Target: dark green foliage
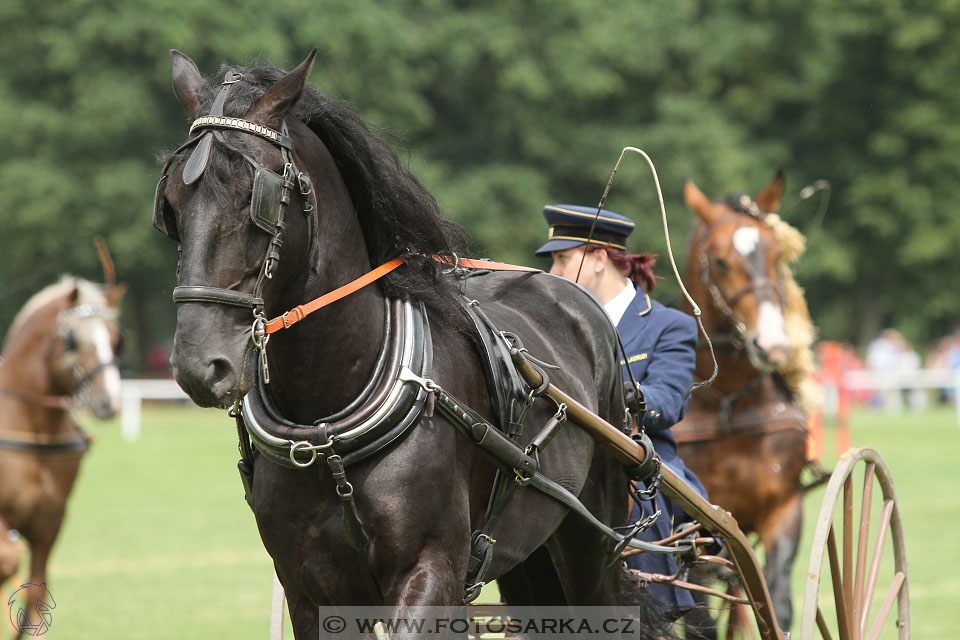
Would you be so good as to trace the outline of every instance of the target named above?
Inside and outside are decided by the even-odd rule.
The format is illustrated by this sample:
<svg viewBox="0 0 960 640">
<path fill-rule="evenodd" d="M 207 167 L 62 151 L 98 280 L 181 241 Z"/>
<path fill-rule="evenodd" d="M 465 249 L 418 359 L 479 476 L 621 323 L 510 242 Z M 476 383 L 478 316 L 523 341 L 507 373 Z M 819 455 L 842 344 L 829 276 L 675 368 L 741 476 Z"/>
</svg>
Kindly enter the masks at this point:
<svg viewBox="0 0 960 640">
<path fill-rule="evenodd" d="M 692 216 L 681 201 L 682 178 L 690 177 L 712 198 L 730 191 L 758 191 L 781 166 L 787 171 L 789 204 L 803 186 L 822 177 L 834 185 L 832 205 L 798 270 L 823 336 L 864 341 L 883 326 L 898 326 L 917 342 L 951 331 L 960 321 L 960 297 L 956 293 L 960 218 L 953 213 L 960 198 L 960 50 L 960 7 L 944 0 L 908 6 L 887 0 L 735 0 L 662 2 L 561 0 L 509 3 L 457 0 L 251 3 L 235 1 L 121 3 L 111 0 L 29 3 L 0 1 L 0 150 L 0 270 L 0 327 L 5 327 L 26 297 L 64 271 L 101 279 L 91 236 L 102 233 L 113 251 L 121 280 L 131 285 L 123 315 L 137 338 L 130 365 L 151 345 L 171 339 L 176 248 L 152 229 L 149 215 L 160 153 L 183 141 L 187 122 L 170 89 L 168 48 L 180 48 L 211 74 L 225 61 L 244 64 L 258 56 L 290 69 L 314 46 L 320 47 L 311 81 L 326 92 L 349 101 L 374 127 L 385 127 L 403 160 L 432 192 L 448 216 L 467 226 L 482 256 L 545 266 L 530 254 L 546 233 L 540 209 L 544 203 L 597 203 L 622 146 L 643 147 L 657 162 L 681 266 Z M 607 205 L 639 222 L 631 249 L 659 252 L 660 299 L 676 303 L 651 178 L 638 156 L 624 163 Z M 807 230 L 817 206 L 809 200 L 783 213 L 802 230 Z"/>
</svg>

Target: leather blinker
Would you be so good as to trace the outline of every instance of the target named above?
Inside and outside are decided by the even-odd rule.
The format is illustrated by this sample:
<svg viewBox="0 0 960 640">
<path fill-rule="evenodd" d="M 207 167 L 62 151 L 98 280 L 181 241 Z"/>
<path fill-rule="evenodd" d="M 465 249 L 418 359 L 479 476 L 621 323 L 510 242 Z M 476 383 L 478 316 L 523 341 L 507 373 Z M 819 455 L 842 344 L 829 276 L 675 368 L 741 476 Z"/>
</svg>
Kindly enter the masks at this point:
<svg viewBox="0 0 960 640">
<path fill-rule="evenodd" d="M 271 234 L 276 233 L 278 224 L 280 220 L 282 207 L 289 201 L 289 191 L 293 188 L 293 184 L 274 172 L 261 167 L 257 169 L 254 179 L 250 207 L 250 215 L 252 220 L 258 227 Z"/>
<path fill-rule="evenodd" d="M 176 218 L 175 214 L 167 202 L 164 193 L 166 182 L 168 175 L 165 173 L 159 180 L 156 188 L 155 195 L 153 222 L 154 227 L 158 230 L 165 236 L 175 241 L 179 242 L 179 235 L 176 223 Z"/>
</svg>

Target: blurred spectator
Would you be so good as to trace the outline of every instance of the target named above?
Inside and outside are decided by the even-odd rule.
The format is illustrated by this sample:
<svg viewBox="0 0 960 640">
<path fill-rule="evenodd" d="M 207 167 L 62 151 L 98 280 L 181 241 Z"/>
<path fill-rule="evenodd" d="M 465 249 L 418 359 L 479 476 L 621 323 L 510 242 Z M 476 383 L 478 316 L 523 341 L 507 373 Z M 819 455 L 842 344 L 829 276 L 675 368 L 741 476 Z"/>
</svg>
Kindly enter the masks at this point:
<svg viewBox="0 0 960 640">
<path fill-rule="evenodd" d="M 910 374 L 922 369 L 922 363 L 920 355 L 904 341 L 901 344 L 898 362 L 898 370 L 900 374 L 901 383 L 904 384 L 911 379 Z M 922 388 L 913 388 L 901 390 L 906 400 L 907 405 L 912 411 L 919 412 L 925 410 L 927 405 L 927 390 Z"/>
<path fill-rule="evenodd" d="M 929 369 L 944 370 L 960 372 L 960 329 L 953 335 L 944 337 L 938 340 L 928 355 L 925 366 Z M 937 402 L 942 403 L 955 402 L 953 387 L 937 389 Z"/>
<path fill-rule="evenodd" d="M 885 329 L 879 336 L 869 343 L 866 352 L 866 364 L 869 369 L 876 372 L 881 372 L 892 375 L 899 370 L 899 358 L 905 341 L 899 331 L 892 329 Z M 898 392 L 894 390 L 882 390 L 875 393 L 871 400 L 871 404 L 878 407 L 895 408 L 900 404 Z"/>
<path fill-rule="evenodd" d="M 873 371 L 885 373 L 883 377 L 897 381 L 901 384 L 907 383 L 911 378 L 911 374 L 923 368 L 920 355 L 909 345 L 901 333 L 895 329 L 886 329 L 868 345 L 866 356 L 867 365 Z M 904 399 L 911 410 L 920 411 L 926 408 L 927 394 L 925 389 L 882 389 L 874 395 L 872 404 L 891 410 L 897 410 L 902 406 Z"/>
</svg>

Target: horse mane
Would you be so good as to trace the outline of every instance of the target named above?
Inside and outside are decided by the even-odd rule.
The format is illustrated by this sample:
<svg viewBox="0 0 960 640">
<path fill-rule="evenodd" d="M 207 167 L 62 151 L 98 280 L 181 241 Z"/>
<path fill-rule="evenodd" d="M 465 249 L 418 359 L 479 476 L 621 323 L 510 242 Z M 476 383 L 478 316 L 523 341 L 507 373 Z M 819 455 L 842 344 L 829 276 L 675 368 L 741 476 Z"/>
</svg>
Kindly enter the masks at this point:
<svg viewBox="0 0 960 640">
<path fill-rule="evenodd" d="M 325 94 L 307 83 L 293 113 L 321 139 L 333 157 L 353 201 L 371 260 L 375 266 L 403 254 L 451 256 L 465 254 L 470 244 L 468 234 L 461 226 L 445 218 L 436 200 L 400 160 L 390 145 L 344 102 Z M 446 309 L 454 299 L 456 281 L 443 273 L 445 267 L 430 258 L 409 260 L 405 268 L 393 271 L 380 281 L 387 296 L 419 299 L 435 309 Z M 256 60 L 249 67 L 239 68 L 224 65 L 216 76 L 221 79 L 228 70 L 244 75 L 242 81 L 236 82 L 223 111 L 237 117 L 244 116 L 255 98 L 285 75 L 285 71 Z M 201 97 L 202 103 L 208 110 L 220 82 L 212 80 Z"/>
<path fill-rule="evenodd" d="M 76 305 L 88 305 L 96 307 L 110 308 L 105 294 L 101 286 L 87 280 L 64 274 L 59 281 L 47 286 L 32 296 L 15 316 L 7 333 L 6 340 L 9 340 L 20 332 L 30 319 L 41 309 L 56 301 L 69 295 L 75 289 L 79 290 Z"/>
<path fill-rule="evenodd" d="M 791 266 L 805 251 L 806 239 L 801 232 L 786 222 L 776 212 L 763 215 L 762 222 L 772 231 L 782 250 L 778 267 L 784 286 L 784 317 L 785 329 L 791 343 L 791 347 L 786 364 L 777 371 L 794 397 L 795 402 L 806 412 L 814 411 L 821 404 L 821 391 L 813 377 L 815 366 L 812 345 L 816 338 L 816 329 L 811 319 L 803 290 L 795 280 Z"/>
</svg>

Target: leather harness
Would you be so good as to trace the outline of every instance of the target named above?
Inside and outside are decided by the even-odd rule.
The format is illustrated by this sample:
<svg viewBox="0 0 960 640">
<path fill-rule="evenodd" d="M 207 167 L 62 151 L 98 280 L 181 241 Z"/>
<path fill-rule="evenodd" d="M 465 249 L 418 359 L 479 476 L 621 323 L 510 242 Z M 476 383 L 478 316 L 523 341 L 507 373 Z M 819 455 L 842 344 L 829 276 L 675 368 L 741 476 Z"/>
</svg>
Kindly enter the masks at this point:
<svg viewBox="0 0 960 640">
<path fill-rule="evenodd" d="M 248 501 L 253 507 L 251 485 L 256 451 L 274 464 L 302 469 L 325 461 L 331 472 L 341 504 L 346 539 L 359 555 L 362 579 L 373 602 L 383 602 L 367 558 L 368 542 L 346 473 L 346 467 L 390 445 L 423 414 L 428 400 L 466 437 L 482 449 L 499 469 L 482 527 L 473 534 L 464 601 L 469 602 L 478 595 L 491 560 L 495 541 L 490 534 L 518 486 L 531 485 L 579 514 L 611 540 L 615 556 L 626 546 L 664 553 L 684 551 L 676 546 L 664 547 L 632 539 L 653 522 L 634 523 L 622 534 L 596 519 L 570 491 L 540 473 L 538 455 L 566 419 L 563 405 L 525 449 L 518 442 L 528 407 L 550 387 L 545 365 L 526 354 L 518 338 L 499 331 L 480 310 L 478 301 L 460 300 L 476 330 L 495 415 L 502 429 L 498 429 L 431 379 L 432 348 L 429 325 L 422 305 L 389 301 L 385 336 L 374 374 L 358 398 L 342 411 L 304 426 L 283 419 L 270 399 L 266 346 L 271 334 L 291 326 L 313 312 L 356 291 L 401 266 L 410 256 L 397 257 L 350 283 L 268 321 L 264 315 L 263 284 L 278 261 L 284 227 L 283 214 L 296 180 L 304 200 L 304 214 L 311 220 L 310 180 L 295 167 L 285 122 L 280 132 L 239 118 L 222 117 L 222 109 L 233 84 L 242 76 L 228 71 L 209 115 L 194 120 L 189 138 L 166 163 L 155 194 L 154 225 L 167 236 L 179 242 L 176 221 L 165 201 L 164 190 L 168 171 L 177 154 L 196 145 L 184 165 L 182 175 L 186 185 L 198 180 L 208 164 L 213 138 L 225 129 L 262 137 L 281 149 L 285 167 L 283 177 L 270 171 L 245 154 L 241 155 L 256 168 L 251 206 L 252 222 L 273 235 L 252 294 L 200 284 L 175 287 L 173 295 L 175 303 L 200 302 L 252 308 L 254 317 L 252 337 L 260 364 L 255 386 L 230 413 L 237 419 L 241 458 L 238 465 Z M 648 438 L 643 432 L 637 435 L 645 453 L 645 463 L 627 471 L 637 480 L 648 480 L 659 473 L 658 459 Z M 427 256 L 451 265 L 462 277 L 464 269 L 540 271 L 525 267 L 434 256 Z M 542 372 L 543 386 L 531 390 L 516 372 L 512 358 L 522 358 Z"/>
</svg>

